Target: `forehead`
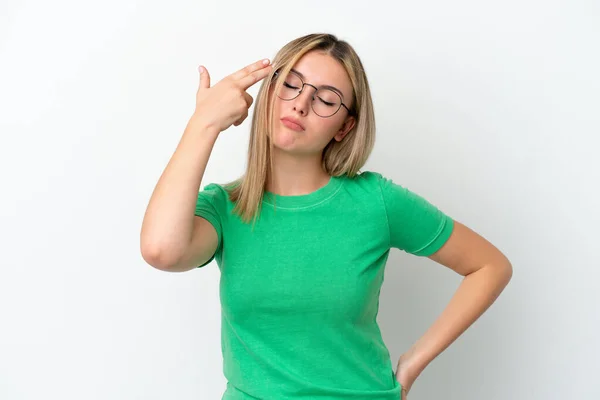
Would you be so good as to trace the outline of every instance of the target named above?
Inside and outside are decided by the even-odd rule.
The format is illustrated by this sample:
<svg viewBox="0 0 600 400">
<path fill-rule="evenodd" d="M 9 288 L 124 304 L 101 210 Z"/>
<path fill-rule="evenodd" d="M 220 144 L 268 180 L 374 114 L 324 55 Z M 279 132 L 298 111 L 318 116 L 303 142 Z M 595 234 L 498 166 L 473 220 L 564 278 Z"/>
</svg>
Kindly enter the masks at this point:
<svg viewBox="0 0 600 400">
<path fill-rule="evenodd" d="M 293 68 L 302 74 L 306 82 L 310 83 L 316 86 L 325 85 L 329 85 L 334 86 L 343 92 L 344 96 L 349 96 L 352 92 L 351 81 L 345 69 L 339 62 L 329 55 L 319 52 L 314 51 L 306 54 L 296 62 Z"/>
</svg>

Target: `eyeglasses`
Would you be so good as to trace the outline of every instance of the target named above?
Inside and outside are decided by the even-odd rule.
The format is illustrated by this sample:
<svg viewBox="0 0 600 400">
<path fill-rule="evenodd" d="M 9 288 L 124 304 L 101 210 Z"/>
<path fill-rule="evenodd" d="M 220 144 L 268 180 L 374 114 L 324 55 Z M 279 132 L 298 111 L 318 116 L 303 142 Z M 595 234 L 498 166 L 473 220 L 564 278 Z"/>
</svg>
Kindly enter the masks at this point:
<svg viewBox="0 0 600 400">
<path fill-rule="evenodd" d="M 294 99 L 302 93 L 305 85 L 310 86 L 317 90 L 313 93 L 311 105 L 313 111 L 319 116 L 325 118 L 330 117 L 337 113 L 342 106 L 350 113 L 349 109 L 342 101 L 340 94 L 333 90 L 328 88 L 318 88 L 308 83 L 305 83 L 297 73 L 290 71 L 284 81 L 277 94 L 279 98 L 285 101 L 289 101 Z M 273 84 L 279 76 L 280 72 L 276 71 L 273 78 Z"/>
</svg>

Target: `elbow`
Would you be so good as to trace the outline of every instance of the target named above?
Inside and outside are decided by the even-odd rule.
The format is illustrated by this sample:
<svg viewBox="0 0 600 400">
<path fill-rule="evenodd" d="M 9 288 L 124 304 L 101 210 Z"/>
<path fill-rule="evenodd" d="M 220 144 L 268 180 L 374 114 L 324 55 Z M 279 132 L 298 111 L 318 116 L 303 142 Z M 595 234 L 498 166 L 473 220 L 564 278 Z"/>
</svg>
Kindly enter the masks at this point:
<svg viewBox="0 0 600 400">
<path fill-rule="evenodd" d="M 508 285 L 508 284 L 512 278 L 513 274 L 513 268 L 511 262 L 505 257 L 504 256 L 504 261 L 500 263 L 497 264 L 497 269 L 498 273 L 500 276 L 504 286 Z"/>
<path fill-rule="evenodd" d="M 172 254 L 172 252 L 164 251 L 160 246 L 154 245 L 142 245 L 140 250 L 142 257 L 146 263 L 155 268 L 159 270 L 166 271 L 170 271 L 174 265 L 176 265 L 177 260 Z"/>
<path fill-rule="evenodd" d="M 507 285 L 508 283 L 512 279 L 513 273 L 513 268 L 511 263 L 509 261 L 508 264 L 506 268 L 507 280 Z"/>
</svg>

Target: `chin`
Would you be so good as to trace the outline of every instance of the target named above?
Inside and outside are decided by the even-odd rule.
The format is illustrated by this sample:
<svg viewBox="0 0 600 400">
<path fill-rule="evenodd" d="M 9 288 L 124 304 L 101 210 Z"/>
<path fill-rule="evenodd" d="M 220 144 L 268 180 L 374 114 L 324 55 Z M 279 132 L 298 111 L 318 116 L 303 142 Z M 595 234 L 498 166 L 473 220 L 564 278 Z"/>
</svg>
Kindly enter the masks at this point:
<svg viewBox="0 0 600 400">
<path fill-rule="evenodd" d="M 315 148 L 315 143 L 311 144 L 308 140 L 307 133 L 306 131 L 298 132 L 283 127 L 275 131 L 274 134 L 273 146 L 278 150 L 289 154 L 298 155 L 302 155 L 304 156 L 319 153 L 319 150 Z"/>
<path fill-rule="evenodd" d="M 285 151 L 292 151 L 299 146 L 300 139 L 298 133 L 287 129 L 278 129 L 274 135 L 274 139 L 273 144 L 277 149 Z"/>
</svg>

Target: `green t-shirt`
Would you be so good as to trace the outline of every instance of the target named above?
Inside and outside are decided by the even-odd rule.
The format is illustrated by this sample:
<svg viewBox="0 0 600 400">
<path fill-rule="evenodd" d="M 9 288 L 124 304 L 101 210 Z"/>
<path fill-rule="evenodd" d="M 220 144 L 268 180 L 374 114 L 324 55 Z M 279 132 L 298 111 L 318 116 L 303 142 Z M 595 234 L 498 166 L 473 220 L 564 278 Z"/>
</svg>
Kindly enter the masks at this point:
<svg viewBox="0 0 600 400">
<path fill-rule="evenodd" d="M 259 219 L 253 229 L 232 212 L 234 206 L 222 186 L 212 183 L 199 192 L 195 214 L 208 220 L 216 229 L 220 241 L 214 256 L 201 267 L 215 259 L 220 270 L 221 338 L 224 374 L 228 384 L 221 400 L 344 400 L 399 400 L 401 386 L 395 377 L 389 352 L 383 341 L 377 320 L 380 290 L 384 277 L 384 269 L 391 247 L 419 256 L 430 256 L 446 242 L 453 228 L 453 220 L 422 197 L 375 172 L 366 171 L 354 177 L 332 177 L 327 185 L 309 194 L 296 196 L 280 196 L 266 191 Z"/>
</svg>

